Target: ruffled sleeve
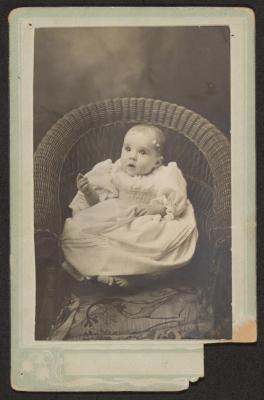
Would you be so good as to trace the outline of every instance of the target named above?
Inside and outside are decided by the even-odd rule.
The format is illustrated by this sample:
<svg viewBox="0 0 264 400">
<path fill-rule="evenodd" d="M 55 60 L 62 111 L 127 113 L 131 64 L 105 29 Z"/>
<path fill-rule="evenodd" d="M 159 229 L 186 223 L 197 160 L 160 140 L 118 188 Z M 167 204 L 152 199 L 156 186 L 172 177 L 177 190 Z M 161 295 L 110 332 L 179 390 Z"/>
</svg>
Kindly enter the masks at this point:
<svg viewBox="0 0 264 400">
<path fill-rule="evenodd" d="M 85 197 L 81 191 L 78 191 L 77 193 L 70 204 L 69 203 L 69 208 L 73 209 L 72 210 L 72 214 L 74 215 L 86 208 L 90 207 L 90 206 Z"/>
<path fill-rule="evenodd" d="M 187 206 L 187 195 L 186 182 L 183 176 L 181 170 L 177 166 L 176 162 L 170 162 L 166 168 L 165 165 L 161 176 L 163 177 L 159 177 L 160 181 L 159 184 L 160 186 L 158 192 L 157 198 L 152 201 L 152 203 L 158 202 L 158 203 L 163 205 L 166 209 L 166 214 L 165 218 L 170 220 L 174 219 L 178 217 L 183 213 Z"/>
<path fill-rule="evenodd" d="M 118 196 L 118 192 L 113 183 L 111 177 L 112 165 L 113 167 L 112 161 L 109 159 L 95 165 L 93 169 L 83 176 L 87 177 L 92 188 L 95 190 L 99 197 L 99 202 L 106 200 L 110 198 L 114 198 Z M 73 215 L 82 210 L 90 206 L 82 192 L 78 191 L 76 195 L 72 201 L 68 206 L 72 209 Z"/>
</svg>

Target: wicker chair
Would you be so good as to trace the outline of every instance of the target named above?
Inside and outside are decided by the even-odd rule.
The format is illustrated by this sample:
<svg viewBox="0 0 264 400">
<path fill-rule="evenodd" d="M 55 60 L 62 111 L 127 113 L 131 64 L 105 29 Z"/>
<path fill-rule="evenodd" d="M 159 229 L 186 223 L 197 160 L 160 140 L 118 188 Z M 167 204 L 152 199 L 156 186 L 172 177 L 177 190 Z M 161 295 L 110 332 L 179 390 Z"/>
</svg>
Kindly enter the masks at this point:
<svg viewBox="0 0 264 400">
<path fill-rule="evenodd" d="M 230 144 L 223 134 L 207 120 L 195 113 L 183 107 L 158 100 L 139 98 L 117 98 L 86 105 L 72 111 L 59 120 L 48 132 L 39 145 L 34 155 L 35 203 L 36 282 L 37 288 L 36 323 L 36 339 L 45 339 L 52 323 L 61 306 L 61 253 L 58 239 L 65 219 L 69 212 L 67 206 L 73 197 L 76 190 L 76 176 L 79 171 L 88 170 L 96 163 L 107 158 L 115 160 L 119 157 L 124 135 L 129 127 L 137 123 L 147 123 L 161 127 L 168 135 L 165 153 L 165 163 L 176 160 L 187 181 L 188 195 L 195 209 L 199 233 L 199 240 L 197 250 L 190 267 L 184 267 L 180 273 L 188 275 L 191 282 L 204 290 L 208 303 L 212 305 L 214 312 L 214 326 L 211 335 L 229 337 L 231 332 L 231 233 Z"/>
</svg>

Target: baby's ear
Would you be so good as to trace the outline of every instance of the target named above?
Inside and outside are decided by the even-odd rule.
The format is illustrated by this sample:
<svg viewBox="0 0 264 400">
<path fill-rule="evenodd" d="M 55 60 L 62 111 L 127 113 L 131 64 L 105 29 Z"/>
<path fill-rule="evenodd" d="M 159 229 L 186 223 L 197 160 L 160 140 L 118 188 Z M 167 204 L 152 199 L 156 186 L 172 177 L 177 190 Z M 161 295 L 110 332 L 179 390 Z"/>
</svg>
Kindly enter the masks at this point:
<svg viewBox="0 0 264 400">
<path fill-rule="evenodd" d="M 163 160 L 163 156 L 159 157 L 159 158 L 156 162 L 156 166 L 158 167 L 162 164 Z"/>
</svg>

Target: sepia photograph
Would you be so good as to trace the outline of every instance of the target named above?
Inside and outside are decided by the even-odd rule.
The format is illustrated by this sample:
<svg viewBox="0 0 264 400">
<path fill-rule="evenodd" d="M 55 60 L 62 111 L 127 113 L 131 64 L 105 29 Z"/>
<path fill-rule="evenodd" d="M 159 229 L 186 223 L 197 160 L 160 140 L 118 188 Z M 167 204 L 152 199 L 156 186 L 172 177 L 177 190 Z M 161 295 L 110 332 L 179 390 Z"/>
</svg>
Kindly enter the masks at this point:
<svg viewBox="0 0 264 400">
<path fill-rule="evenodd" d="M 49 28 L 36 29 L 34 43 L 34 209 L 36 264 L 36 339 L 44 340 L 195 339 L 230 339 L 232 335 L 231 296 L 231 197 L 230 152 L 230 31 L 228 26 L 182 26 L 178 27 L 117 27 Z"/>
<path fill-rule="evenodd" d="M 204 375 L 204 343 L 256 342 L 255 178 L 254 71 L 254 14 L 248 9 L 125 7 L 60 8 L 27 8 L 14 10 L 10 15 L 11 193 L 11 356 L 11 377 L 13 389 L 30 391 L 183 391 Z"/>
</svg>

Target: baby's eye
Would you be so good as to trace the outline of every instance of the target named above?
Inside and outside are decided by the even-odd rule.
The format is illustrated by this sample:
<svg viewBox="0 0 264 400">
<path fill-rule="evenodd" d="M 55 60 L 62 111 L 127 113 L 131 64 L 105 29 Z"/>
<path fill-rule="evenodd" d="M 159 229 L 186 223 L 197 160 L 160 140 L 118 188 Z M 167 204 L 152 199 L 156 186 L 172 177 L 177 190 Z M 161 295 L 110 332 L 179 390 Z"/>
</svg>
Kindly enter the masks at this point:
<svg viewBox="0 0 264 400">
<path fill-rule="evenodd" d="M 146 151 L 145 150 L 141 150 L 138 152 L 142 155 L 146 155 Z"/>
<path fill-rule="evenodd" d="M 125 150 L 129 152 L 131 151 L 131 147 L 129 146 L 125 146 Z"/>
</svg>

